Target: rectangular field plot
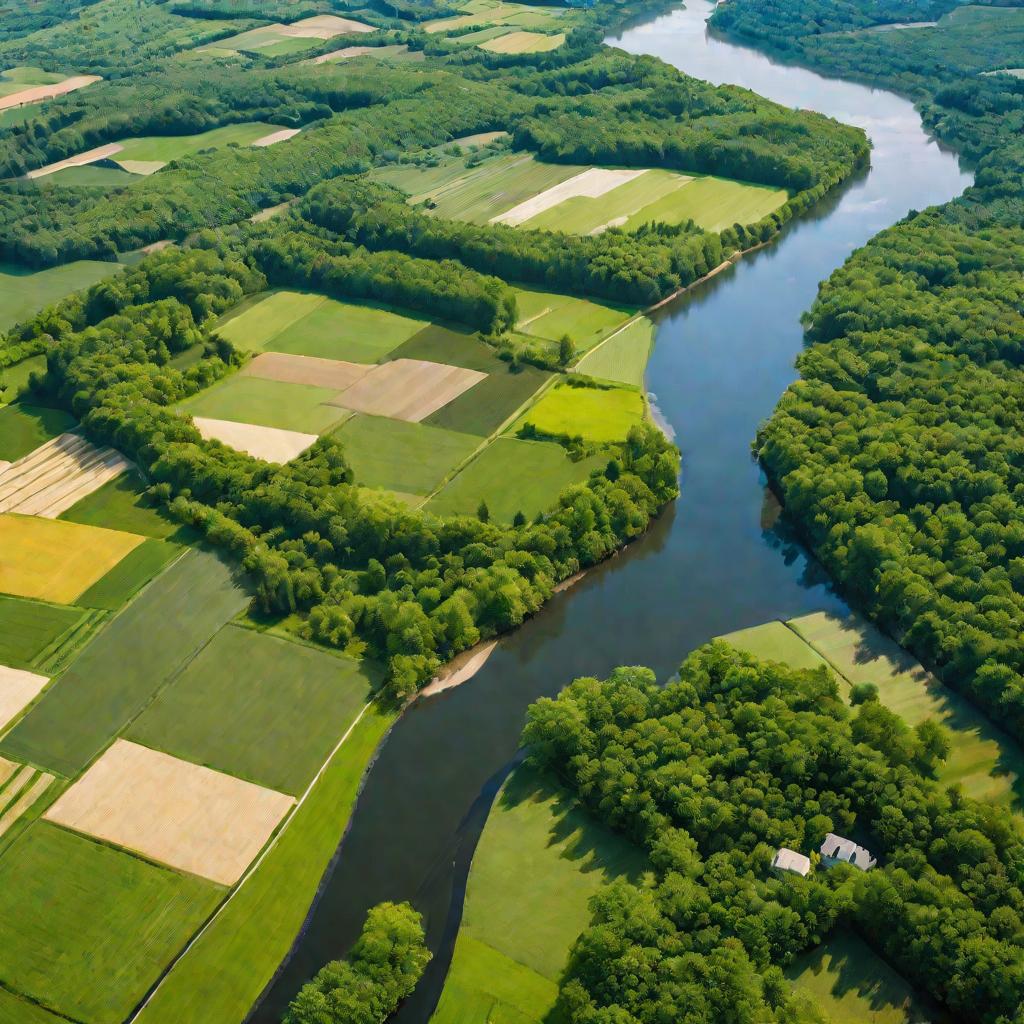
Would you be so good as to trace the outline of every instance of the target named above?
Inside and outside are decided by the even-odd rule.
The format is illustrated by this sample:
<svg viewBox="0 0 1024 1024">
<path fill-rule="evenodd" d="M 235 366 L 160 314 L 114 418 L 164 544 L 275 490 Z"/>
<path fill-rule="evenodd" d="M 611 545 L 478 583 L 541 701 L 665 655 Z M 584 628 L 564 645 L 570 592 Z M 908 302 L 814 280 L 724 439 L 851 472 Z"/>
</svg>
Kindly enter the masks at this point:
<svg viewBox="0 0 1024 1024">
<path fill-rule="evenodd" d="M 16 324 L 28 319 L 46 306 L 76 291 L 87 287 L 122 270 L 122 266 L 116 263 L 101 261 L 76 261 L 44 270 L 34 271 L 18 266 L 0 263 L 0 331 L 5 331 Z"/>
<path fill-rule="evenodd" d="M 344 415 L 333 405 L 328 404 L 338 393 L 330 388 L 268 380 L 236 373 L 181 403 L 178 408 L 197 418 L 223 420 L 312 434 L 326 431 Z"/>
<path fill-rule="evenodd" d="M 333 404 L 353 411 L 415 422 L 423 420 L 483 380 L 487 374 L 461 367 L 421 360 L 399 359 L 379 365 L 333 400 Z"/>
<path fill-rule="evenodd" d="M 160 573 L 173 559 L 181 554 L 182 548 L 174 543 L 150 538 L 146 538 L 112 569 L 76 599 L 79 605 L 88 608 L 117 610 L 147 583 Z"/>
<path fill-rule="evenodd" d="M 47 811 L 44 819 L 137 852 L 151 859 L 223 885 L 235 884 L 292 806 L 293 800 L 288 796 L 119 738 Z"/>
<path fill-rule="evenodd" d="M 537 403 L 525 412 L 509 430 L 513 433 L 528 422 L 543 433 L 558 436 L 580 436 L 595 442 L 612 442 L 624 440 L 630 428 L 644 419 L 644 398 L 638 390 L 620 387 L 599 388 L 558 384 L 543 395 Z"/>
<path fill-rule="evenodd" d="M 215 51 L 238 51 L 267 56 L 278 56 L 310 48 L 320 41 L 330 39 L 343 34 L 358 34 L 376 31 L 374 27 L 367 24 L 333 15 L 316 15 L 289 24 L 277 23 L 258 27 L 218 41 L 209 48 Z"/>
<path fill-rule="evenodd" d="M 114 162 L 132 173 L 152 173 L 171 161 L 185 157 L 206 149 L 218 148 L 233 144 L 243 146 L 256 144 L 260 140 L 271 134 L 281 130 L 279 126 L 263 122 L 249 122 L 220 127 L 192 135 L 176 135 L 130 138 L 122 141 L 117 152 L 109 155 Z"/>
<path fill-rule="evenodd" d="M 47 676 L 10 667 L 0 663 L 0 731 L 22 711 L 42 690 L 49 680 Z"/>
<path fill-rule="evenodd" d="M 556 49 L 564 43 L 566 38 L 563 33 L 549 34 L 523 30 L 510 32 L 479 44 L 481 48 L 495 53 L 512 54 L 544 52 Z"/>
<path fill-rule="evenodd" d="M 95 636 L 29 712 L 0 743 L 4 756 L 45 766 L 73 778 L 145 706 L 176 671 L 248 602 L 247 594 L 233 581 L 231 569 L 211 553 L 193 549 L 167 569 L 101 632 Z"/>
<path fill-rule="evenodd" d="M 56 1011 L 89 1024 L 121 1024 L 160 973 L 222 897 L 223 890 L 209 882 L 170 871 L 43 822 L 36 822 L 14 842 L 0 863 L 0 982 Z"/>
<path fill-rule="evenodd" d="M 217 440 L 235 449 L 270 462 L 285 463 L 295 458 L 308 448 L 318 439 L 318 435 L 256 425 L 196 416 L 192 420 L 202 436 L 209 440 Z"/>
<path fill-rule="evenodd" d="M 572 339 L 579 353 L 586 352 L 614 330 L 628 321 L 637 311 L 635 307 L 618 306 L 559 293 L 546 292 L 531 288 L 520 287 L 516 289 L 518 316 L 516 330 L 520 333 L 555 342 L 567 335 Z"/>
<path fill-rule="evenodd" d="M 0 516 L 0 551 L 4 552 L 0 565 L 0 592 L 59 603 L 71 603 L 111 569 L 144 540 L 140 537 L 126 533 L 36 517 L 5 514 Z"/>
<path fill-rule="evenodd" d="M 157 539 L 166 539 L 182 532 L 182 527 L 149 501 L 144 492 L 145 484 L 136 472 L 129 472 L 110 481 L 78 502 L 60 516 L 63 520 L 120 530 Z"/>
<path fill-rule="evenodd" d="M 747 653 L 761 659 L 780 662 L 798 669 L 817 668 L 829 664 L 792 629 L 781 621 L 772 621 L 764 624 L 735 631 L 718 638 Z"/>
<path fill-rule="evenodd" d="M 38 602 L 0 595 L 0 663 L 17 667 L 28 667 L 34 665 L 46 651 L 57 648 L 89 615 L 81 608 Z"/>
<path fill-rule="evenodd" d="M 132 464 L 116 450 L 106 446 L 98 447 L 79 435 L 64 432 L 5 468 L 0 467 L 0 513 L 8 511 L 54 519 L 78 501 L 110 480 L 131 468 Z"/>
<path fill-rule="evenodd" d="M 241 371 L 242 375 L 287 383 L 313 386 L 340 391 L 349 387 L 369 372 L 370 367 L 365 364 L 274 352 L 266 352 L 259 355 Z"/>
<path fill-rule="evenodd" d="M 551 375 L 532 366 L 520 366 L 515 373 L 505 368 L 491 373 L 482 381 L 431 416 L 422 422 L 460 432 L 487 436 L 499 428 L 531 398 Z"/>
<path fill-rule="evenodd" d="M 272 351 L 366 363 L 374 363 L 430 325 L 428 320 L 371 306 L 337 301 L 318 294 L 279 290 L 252 304 L 242 304 L 236 313 L 228 313 L 217 332 L 244 351 Z"/>
<path fill-rule="evenodd" d="M 593 377 L 643 387 L 646 366 L 654 340 L 654 324 L 645 316 L 629 324 L 586 355 L 577 365 L 576 369 Z"/>
<path fill-rule="evenodd" d="M 552 222 L 541 219 L 539 223 L 534 223 L 535 219 L 544 217 L 545 213 L 576 203 L 582 203 L 585 209 L 597 208 L 604 209 L 611 200 L 606 199 L 606 195 L 626 186 L 646 173 L 641 169 L 613 169 L 589 167 L 570 178 L 534 196 L 497 217 L 492 221 L 516 226 L 525 223 L 552 230 L 574 230 L 560 227 L 561 221 L 556 219 Z"/>
<path fill-rule="evenodd" d="M 445 486 L 427 505 L 427 510 L 439 515 L 475 515 L 481 500 L 486 501 L 492 519 L 499 522 L 511 522 L 517 512 L 521 512 L 529 519 L 554 507 L 561 492 L 571 485 L 585 481 L 593 469 L 602 468 L 609 459 L 600 455 L 573 463 L 559 444 L 502 437 L 497 439 Z"/>
<path fill-rule="evenodd" d="M 416 423 L 382 417 L 355 415 L 333 433 L 344 445 L 345 455 L 353 469 L 356 483 L 412 495 L 424 495 L 430 493 L 454 467 L 469 456 L 481 443 L 480 437 Z"/>
<path fill-rule="evenodd" d="M 300 795 L 371 695 L 372 679 L 359 662 L 240 626 L 226 626 L 149 707 L 130 729 L 128 737 L 151 747 L 284 793 Z"/>
<path fill-rule="evenodd" d="M 76 421 L 64 411 L 17 403 L 0 408 L 0 460 L 13 463 L 62 433 L 76 427 Z"/>
<path fill-rule="evenodd" d="M 497 356 L 494 350 L 471 334 L 432 324 L 417 333 L 390 353 L 388 359 L 419 359 L 463 367 L 486 373 L 507 372 L 508 367 Z"/>
</svg>

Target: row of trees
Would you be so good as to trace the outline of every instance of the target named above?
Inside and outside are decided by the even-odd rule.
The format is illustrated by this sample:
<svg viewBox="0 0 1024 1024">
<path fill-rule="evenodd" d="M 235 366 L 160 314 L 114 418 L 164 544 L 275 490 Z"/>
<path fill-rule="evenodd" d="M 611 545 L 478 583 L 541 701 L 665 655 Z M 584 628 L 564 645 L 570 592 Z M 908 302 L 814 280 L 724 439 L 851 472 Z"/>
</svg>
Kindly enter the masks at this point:
<svg viewBox="0 0 1024 1024">
<path fill-rule="evenodd" d="M 904 757 L 905 725 L 868 695 L 852 715 L 840 699 L 835 679 L 826 668 L 802 670 L 760 661 L 719 641 L 695 652 L 682 665 L 678 678 L 661 688 L 646 668 L 619 669 L 606 681 L 578 679 L 555 700 L 542 699 L 531 707 L 522 740 L 533 763 L 559 777 L 598 818 L 646 848 L 657 873 L 656 885 L 641 888 L 619 881 L 594 901 L 594 920 L 572 951 L 561 993 L 561 1006 L 571 1024 L 738 1021 L 819 1020 L 814 1010 L 796 1005 L 780 970 L 843 924 L 855 926 L 900 972 L 963 1019 L 990 1024 L 1017 1024 L 1024 1013 L 1024 842 L 1003 812 L 942 790 L 930 777 L 947 742 L 940 729 L 916 740 L 932 753 L 916 765 Z M 777 877 L 768 868 L 779 845 L 813 853 L 830 831 L 860 837 L 880 859 L 881 865 L 865 874 L 849 866 Z"/>
</svg>

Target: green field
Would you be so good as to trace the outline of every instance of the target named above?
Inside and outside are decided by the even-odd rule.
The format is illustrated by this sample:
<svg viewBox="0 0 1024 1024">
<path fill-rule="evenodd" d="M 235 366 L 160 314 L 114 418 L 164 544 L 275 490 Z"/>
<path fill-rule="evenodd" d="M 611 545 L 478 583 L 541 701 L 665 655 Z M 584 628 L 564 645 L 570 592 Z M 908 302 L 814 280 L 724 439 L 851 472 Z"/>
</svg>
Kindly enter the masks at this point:
<svg viewBox="0 0 1024 1024">
<path fill-rule="evenodd" d="M 645 371 L 653 343 L 655 330 L 654 325 L 649 319 L 643 317 L 629 324 L 588 354 L 577 364 L 576 369 L 596 378 L 642 387 L 644 383 Z"/>
<path fill-rule="evenodd" d="M 246 605 L 247 595 L 234 581 L 230 568 L 211 553 L 193 549 L 158 578 L 88 644 L 42 698 L 0 744 L 3 753 L 16 760 L 40 765 L 72 778 L 154 697 L 163 684 L 223 625 Z"/>
<path fill-rule="evenodd" d="M 376 362 L 429 325 L 427 320 L 370 306 L 337 301 L 317 294 L 278 290 L 254 303 L 243 303 L 236 312 L 229 313 L 218 328 L 220 334 L 244 351 L 273 351 L 367 363 Z"/>
<path fill-rule="evenodd" d="M 11 366 L 0 368 L 0 404 L 11 402 L 17 397 L 19 390 L 27 384 L 31 374 L 37 371 L 46 372 L 46 355 L 38 355 L 23 360 Z"/>
<path fill-rule="evenodd" d="M 162 571 L 182 550 L 179 545 L 167 541 L 147 538 L 144 542 L 128 553 L 120 562 L 76 599 L 76 603 L 86 608 L 117 610 L 140 589 Z"/>
<path fill-rule="evenodd" d="M 427 418 L 423 422 L 427 424 L 465 433 L 487 436 L 496 430 L 540 389 L 551 374 L 531 366 L 522 366 L 515 372 L 495 372 Z"/>
<path fill-rule="evenodd" d="M 481 443 L 480 437 L 426 425 L 381 417 L 356 414 L 332 434 L 344 443 L 346 457 L 353 469 L 356 483 L 411 494 L 425 495 L 431 492 L 449 472 L 472 453 Z"/>
<path fill-rule="evenodd" d="M 141 137 L 119 140 L 123 148 L 110 158 L 120 165 L 123 161 L 168 162 L 208 149 L 233 145 L 246 146 L 263 137 L 279 130 L 282 126 L 261 122 L 246 122 L 246 123 L 227 125 L 196 134 Z"/>
<path fill-rule="evenodd" d="M 719 638 L 741 650 L 761 659 L 781 662 L 800 669 L 816 668 L 829 665 L 825 659 L 782 621 L 772 621 L 765 624 L 736 631 Z"/>
<path fill-rule="evenodd" d="M 564 294 L 547 292 L 532 288 L 516 288 L 518 315 L 517 332 L 557 343 L 566 334 L 574 341 L 577 353 L 583 353 L 593 347 L 602 339 L 629 320 L 637 311 L 634 307 L 613 305 Z"/>
<path fill-rule="evenodd" d="M 830 1024 L 939 1024 L 949 1019 L 939 1008 L 921 1000 L 909 984 L 852 932 L 840 931 L 813 951 L 798 958 L 785 972 L 798 991 L 806 995 L 825 1013 Z"/>
<path fill-rule="evenodd" d="M 234 421 L 309 433 L 323 433 L 346 416 L 345 410 L 326 404 L 337 394 L 335 390 L 300 384 L 287 383 L 238 374 L 233 374 L 182 403 L 179 408 L 190 415 Z"/>
<path fill-rule="evenodd" d="M 366 766 L 395 717 L 395 712 L 384 712 L 373 703 L 353 729 L 302 806 L 298 808 L 279 841 L 201 937 L 178 962 L 139 1017 L 139 1024 L 181 1024 L 186 1021 L 200 1021 L 204 1024 L 235 1024 L 244 1019 L 292 945 L 345 829 Z"/>
<path fill-rule="evenodd" d="M 507 372 L 507 367 L 496 355 L 493 349 L 479 341 L 474 335 L 457 331 L 437 325 L 430 325 L 417 333 L 389 353 L 388 359 L 406 358 L 446 363 L 488 373 Z"/>
<path fill-rule="evenodd" d="M 143 492 L 144 483 L 136 473 L 129 472 L 118 476 L 78 502 L 59 517 L 63 520 L 120 530 L 157 539 L 165 539 L 184 534 L 184 528 L 149 504 Z"/>
<path fill-rule="evenodd" d="M 479 44 L 480 48 L 492 52 L 506 54 L 539 53 L 556 49 L 564 43 L 566 38 L 564 33 L 549 34 L 524 30 L 519 30 L 503 34 Z"/>
<path fill-rule="evenodd" d="M 574 463 L 559 444 L 502 437 L 497 439 L 445 486 L 427 505 L 427 510 L 439 515 L 476 514 L 481 499 L 486 501 L 492 520 L 509 523 L 519 510 L 529 519 L 552 508 L 561 492 L 571 485 L 585 481 L 593 469 L 605 467 L 608 456 L 597 455 Z"/>
<path fill-rule="evenodd" d="M 69 167 L 49 174 L 38 180 L 38 184 L 43 187 L 50 185 L 110 190 L 123 188 L 142 180 L 142 176 L 117 167 L 110 167 L 95 165 L 86 165 L 78 167 Z"/>
<path fill-rule="evenodd" d="M 45 307 L 80 289 L 85 288 L 120 271 L 121 267 L 116 263 L 82 260 L 43 270 L 34 271 L 0 262 L 0 331 L 5 331 L 16 324 L 28 319 Z"/>
<path fill-rule="evenodd" d="M 195 877 L 179 874 L 43 822 L 36 822 L 5 853 L 0 863 L 0 982 L 66 1015 L 94 1024 L 120 1024 L 170 959 L 222 897 L 223 889 Z"/>
<path fill-rule="evenodd" d="M 621 387 L 596 388 L 559 383 L 550 389 L 509 428 L 512 434 L 529 422 L 542 432 L 551 435 L 581 436 L 587 440 L 598 442 L 612 442 L 624 440 L 630 428 L 644 419 L 644 398 L 638 390 Z"/>
<path fill-rule="evenodd" d="M 4 595 L 0 595 L 0 665 L 28 668 L 38 664 L 44 652 L 56 647 L 83 622 L 88 613 L 80 607 L 52 604 Z"/>
<path fill-rule="evenodd" d="M 225 626 L 137 719 L 126 735 L 130 740 L 282 792 L 300 796 L 369 697 L 373 680 L 357 661 L 240 626 Z"/>
<path fill-rule="evenodd" d="M 565 794 L 524 766 L 517 769 L 496 798 L 474 856 L 454 958 L 432 1024 L 476 1024 L 487 1020 L 524 1024 L 545 1020 L 557 995 L 557 984 L 573 942 L 589 923 L 588 899 L 612 878 L 626 876 L 638 881 L 647 864 L 639 847 L 601 827 Z"/>
<path fill-rule="evenodd" d="M 7 1024 L 66 1024 L 66 1018 L 56 1016 L 43 1008 L 0 987 L 0 1020 Z"/>
<path fill-rule="evenodd" d="M 17 403 L 0 408 L 0 459 L 14 462 L 59 434 L 73 429 L 78 425 L 72 416 L 61 410 L 38 407 Z"/>
<path fill-rule="evenodd" d="M 60 73 L 47 72 L 37 67 L 19 66 L 0 72 L 0 97 L 11 95 L 29 87 L 54 84 L 64 81 L 67 75 Z"/>
</svg>

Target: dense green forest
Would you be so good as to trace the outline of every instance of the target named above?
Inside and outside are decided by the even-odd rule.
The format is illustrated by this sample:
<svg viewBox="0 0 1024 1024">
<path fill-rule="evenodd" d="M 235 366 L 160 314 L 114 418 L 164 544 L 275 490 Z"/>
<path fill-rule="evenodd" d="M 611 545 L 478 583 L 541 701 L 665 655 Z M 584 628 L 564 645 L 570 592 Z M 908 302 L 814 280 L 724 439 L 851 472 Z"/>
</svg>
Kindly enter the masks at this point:
<svg viewBox="0 0 1024 1024">
<path fill-rule="evenodd" d="M 1019 833 L 1000 810 L 942 790 L 929 776 L 945 749 L 941 730 L 927 722 L 914 733 L 869 695 L 851 714 L 827 668 L 800 670 L 756 659 L 719 642 L 700 649 L 683 662 L 677 677 L 662 688 L 647 668 L 620 668 L 607 680 L 577 679 L 556 700 L 540 699 L 531 709 L 522 739 L 532 762 L 555 775 L 595 816 L 646 849 L 656 870 L 656 883 L 645 887 L 617 881 L 594 899 L 592 924 L 575 943 L 561 987 L 559 1009 L 570 1024 L 628 1024 L 820 1021 L 818 1010 L 800 1003 L 780 971 L 801 952 L 818 945 L 839 927 L 853 926 L 899 971 L 963 1019 L 988 1024 L 1015 1024 L 1024 1018 L 1024 850 Z M 845 864 L 815 870 L 805 878 L 768 870 L 779 846 L 815 854 L 826 833 L 834 831 L 865 841 L 880 864 L 866 873 Z"/>
</svg>

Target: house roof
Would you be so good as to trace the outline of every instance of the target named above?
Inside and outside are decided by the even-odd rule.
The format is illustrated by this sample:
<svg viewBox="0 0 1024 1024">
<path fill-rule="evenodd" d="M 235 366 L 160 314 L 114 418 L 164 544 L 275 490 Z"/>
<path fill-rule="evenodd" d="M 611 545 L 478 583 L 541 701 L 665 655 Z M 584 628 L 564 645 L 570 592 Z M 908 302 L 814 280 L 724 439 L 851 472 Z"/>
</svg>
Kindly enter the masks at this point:
<svg viewBox="0 0 1024 1024">
<path fill-rule="evenodd" d="M 862 870 L 866 870 L 875 864 L 875 860 L 867 849 L 846 838 L 828 832 L 820 848 L 820 852 L 822 856 L 835 861 L 844 861 Z"/>
<path fill-rule="evenodd" d="M 807 856 L 787 848 L 780 848 L 773 859 L 772 868 L 793 872 L 805 877 L 811 871 L 811 862 Z"/>
</svg>

